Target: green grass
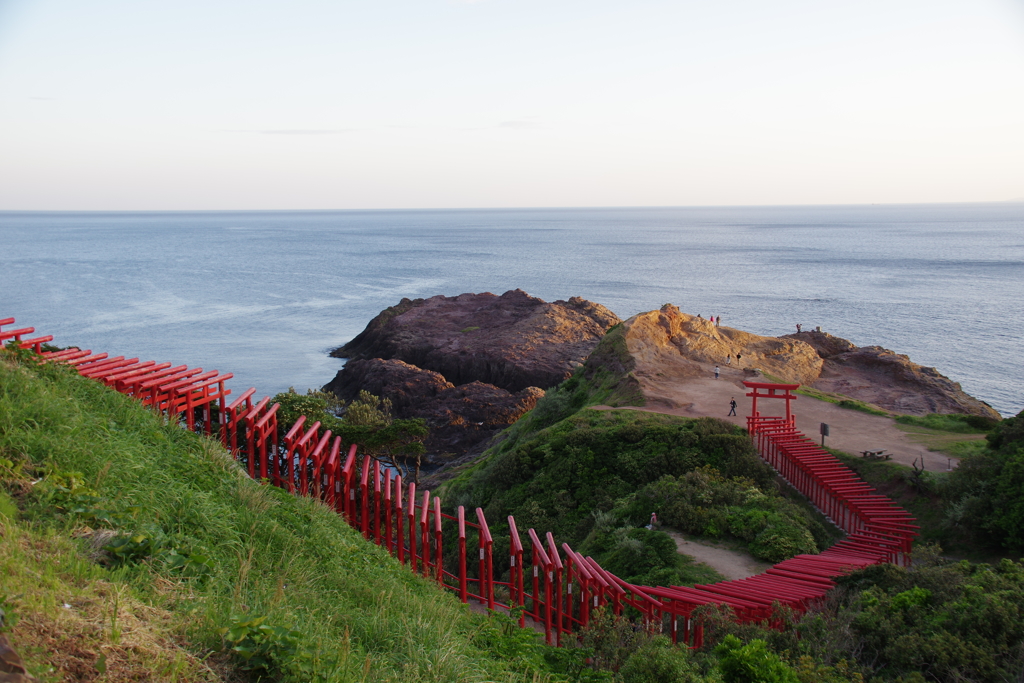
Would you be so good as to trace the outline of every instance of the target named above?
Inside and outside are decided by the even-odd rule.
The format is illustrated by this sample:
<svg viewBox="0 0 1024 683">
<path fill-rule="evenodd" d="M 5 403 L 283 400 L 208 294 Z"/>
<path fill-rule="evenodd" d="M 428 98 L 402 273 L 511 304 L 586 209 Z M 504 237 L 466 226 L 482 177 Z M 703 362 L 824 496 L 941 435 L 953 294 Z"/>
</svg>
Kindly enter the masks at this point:
<svg viewBox="0 0 1024 683">
<path fill-rule="evenodd" d="M 480 618 L 430 582 L 417 578 L 321 504 L 248 479 L 218 443 L 186 431 L 124 397 L 61 367 L 14 363 L 0 351 L 0 459 L 17 464 L 0 471 L 6 493 L 0 504 L 0 564 L 4 578 L 0 594 L 21 618 L 10 636 L 23 647 L 31 671 L 48 681 L 61 678 L 50 669 L 72 660 L 92 674 L 105 667 L 108 680 L 121 680 L 113 672 L 130 670 L 151 680 L 201 680 L 215 676 L 210 666 L 232 669 L 219 630 L 242 618 L 265 617 L 267 624 L 294 630 L 300 646 L 326 681 L 432 681 L 547 680 L 549 672 L 524 663 L 533 659 L 502 654 L 494 634 L 504 629 L 503 617 Z M 96 562 L 104 554 L 88 548 L 98 529 L 110 534 L 149 534 L 153 550 L 117 567 Z M 319 680 L 283 654 L 279 664 L 292 680 Z M 11 499 L 22 509 L 13 521 Z M 128 633 L 141 644 L 126 648 Z M 193 562 L 182 569 L 174 556 Z M 72 472 L 81 474 L 69 493 Z"/>
<path fill-rule="evenodd" d="M 794 393 L 834 404 L 840 407 L 870 414 L 884 416 L 891 416 L 890 412 L 877 406 L 840 394 L 822 391 L 803 385 L 794 391 Z M 778 377 L 762 371 L 762 376 L 771 382 L 778 383 L 789 383 Z"/>
<path fill-rule="evenodd" d="M 999 423 L 994 420 L 980 416 L 957 414 L 943 414 L 934 413 L 921 416 L 909 415 L 901 415 L 895 418 L 896 422 L 904 425 L 951 433 L 983 435 L 992 430 Z"/>
</svg>

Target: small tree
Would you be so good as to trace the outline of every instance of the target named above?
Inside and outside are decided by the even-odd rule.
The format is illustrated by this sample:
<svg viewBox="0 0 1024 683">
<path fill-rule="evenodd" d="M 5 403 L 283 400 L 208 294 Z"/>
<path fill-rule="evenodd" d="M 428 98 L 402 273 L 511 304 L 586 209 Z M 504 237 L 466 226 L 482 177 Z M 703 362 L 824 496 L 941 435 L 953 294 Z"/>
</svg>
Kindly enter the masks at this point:
<svg viewBox="0 0 1024 683">
<path fill-rule="evenodd" d="M 406 480 L 411 468 L 413 472 L 413 481 L 417 482 L 425 449 L 423 442 L 430 433 L 423 419 L 395 419 L 391 413 L 392 406 L 390 400 L 378 397 L 363 389 L 355 400 L 347 404 L 332 393 L 310 390 L 303 396 L 290 387 L 288 392 L 278 393 L 272 401 L 281 404 L 278 414 L 279 427 L 282 434 L 286 433 L 303 414 L 307 419 L 307 427 L 319 421 L 324 429 L 329 429 L 347 444 L 358 444 L 363 452 L 398 470 Z"/>
<path fill-rule="evenodd" d="M 379 398 L 362 389 L 356 399 L 349 404 L 345 410 L 341 431 L 343 438 L 351 443 L 360 443 L 365 453 L 398 470 L 404 478 L 408 478 L 410 469 L 413 468 L 413 479 L 417 484 L 425 448 L 423 443 L 429 433 L 424 419 L 395 419 L 391 413 L 392 405 L 390 400 Z"/>
</svg>

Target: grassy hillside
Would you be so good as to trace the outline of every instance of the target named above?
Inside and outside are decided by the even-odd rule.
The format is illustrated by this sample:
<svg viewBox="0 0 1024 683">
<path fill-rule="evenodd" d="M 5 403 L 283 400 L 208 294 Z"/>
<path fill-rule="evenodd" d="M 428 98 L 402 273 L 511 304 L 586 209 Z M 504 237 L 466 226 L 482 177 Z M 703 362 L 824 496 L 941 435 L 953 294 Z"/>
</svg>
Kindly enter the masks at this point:
<svg viewBox="0 0 1024 683">
<path fill-rule="evenodd" d="M 801 552 L 815 552 L 829 546 L 835 539 L 813 514 L 780 496 L 773 472 L 759 459 L 748 437 L 738 427 L 714 418 L 693 419 L 629 410 L 580 410 L 536 431 L 514 430 L 471 469 L 447 484 L 443 494 L 450 503 L 483 507 L 499 545 L 505 543 L 507 515 L 514 515 L 521 533 L 530 528 L 554 532 L 556 538 L 592 555 L 625 580 L 652 585 L 688 584 L 719 580 L 715 573 L 679 563 L 674 542 L 665 535 L 643 529 L 654 511 L 663 523 L 693 536 L 736 541 L 760 558 L 775 562 Z"/>
<path fill-rule="evenodd" d="M 263 680 L 430 681 L 547 680 L 561 665 L 550 664 L 531 635 L 512 629 L 504 617 L 480 617 L 367 542 L 321 504 L 248 479 L 216 442 L 189 433 L 129 399 L 60 367 L 40 365 L 0 352 L 0 483 L 0 600 L 10 637 L 34 674 L 48 680 L 164 680 Z"/>
</svg>

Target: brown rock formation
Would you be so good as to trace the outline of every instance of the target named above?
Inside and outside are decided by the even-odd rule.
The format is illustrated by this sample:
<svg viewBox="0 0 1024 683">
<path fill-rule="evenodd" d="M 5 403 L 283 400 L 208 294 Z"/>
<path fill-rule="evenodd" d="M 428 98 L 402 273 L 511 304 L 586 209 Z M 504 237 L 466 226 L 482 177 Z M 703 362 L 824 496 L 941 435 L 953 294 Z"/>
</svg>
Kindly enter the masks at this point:
<svg viewBox="0 0 1024 683">
<path fill-rule="evenodd" d="M 0 683 L 36 683 L 37 679 L 29 675 L 20 656 L 13 648 L 6 635 L 0 633 Z"/>
<path fill-rule="evenodd" d="M 683 313 L 675 306 L 668 304 L 659 310 L 636 315 L 624 323 L 627 349 L 637 362 L 635 372 L 638 377 L 658 375 L 667 371 L 680 376 L 696 376 L 707 371 L 701 364 L 718 364 L 724 367 L 729 356 L 741 356 L 740 366 L 755 367 L 790 382 L 807 383 L 817 378 L 824 362 L 813 348 L 802 342 L 756 335 L 726 327 L 717 327 L 708 320 Z"/>
<path fill-rule="evenodd" d="M 515 393 L 479 381 L 455 387 L 437 372 L 422 369 L 399 360 L 373 359 L 351 360 L 324 389 L 333 392 L 343 399 L 352 400 L 364 389 L 375 395 L 391 400 L 396 418 L 424 418 L 432 431 L 425 445 L 433 460 L 442 454 L 461 455 L 512 424 L 522 415 L 533 408 L 544 392 L 536 387 L 528 387 Z"/>
<path fill-rule="evenodd" d="M 797 335 L 786 335 L 790 339 L 797 339 L 813 347 L 824 361 L 821 373 L 811 386 L 822 391 L 838 393 L 870 403 L 894 412 L 906 414 L 949 413 L 971 414 L 1000 419 L 999 414 L 988 405 L 963 392 L 961 386 L 938 372 L 935 368 L 922 366 L 912 362 L 909 357 L 878 346 L 858 347 L 846 340 L 821 332 L 804 332 Z"/>
<path fill-rule="evenodd" d="M 455 387 L 439 373 L 422 369 L 399 360 L 374 359 L 350 360 L 334 379 L 322 388 L 348 401 L 355 399 L 361 390 L 365 390 L 379 397 L 389 399 L 397 416 L 407 417 L 404 413 L 407 409 L 435 398 L 442 392 Z"/>
<path fill-rule="evenodd" d="M 998 413 L 986 404 L 964 393 L 959 385 L 935 370 L 911 362 L 908 357 L 879 347 L 857 347 L 849 341 L 821 332 L 805 332 L 778 338 L 755 335 L 731 328 L 714 326 L 710 321 L 683 313 L 675 306 L 667 305 L 660 310 L 639 314 L 623 323 L 626 350 L 634 361 L 633 372 L 646 396 L 658 400 L 658 384 L 708 373 L 711 364 L 726 367 L 730 355 L 735 368 L 737 354 L 741 359 L 738 365 L 754 377 L 754 368 L 788 382 L 804 384 L 822 391 L 840 394 L 903 414 L 948 413 L 974 414 L 999 419 Z"/>
<path fill-rule="evenodd" d="M 353 340 L 332 352 L 332 356 L 356 359 L 377 358 L 398 360 L 440 373 L 449 381 L 457 385 L 480 381 L 514 392 L 530 387 L 551 388 L 567 378 L 595 347 L 608 328 L 620 321 L 610 310 L 578 297 L 549 303 L 516 289 L 499 296 L 490 293 L 464 294 L 454 297 L 439 296 L 415 300 L 403 299 L 401 303 L 382 312 Z"/>
</svg>

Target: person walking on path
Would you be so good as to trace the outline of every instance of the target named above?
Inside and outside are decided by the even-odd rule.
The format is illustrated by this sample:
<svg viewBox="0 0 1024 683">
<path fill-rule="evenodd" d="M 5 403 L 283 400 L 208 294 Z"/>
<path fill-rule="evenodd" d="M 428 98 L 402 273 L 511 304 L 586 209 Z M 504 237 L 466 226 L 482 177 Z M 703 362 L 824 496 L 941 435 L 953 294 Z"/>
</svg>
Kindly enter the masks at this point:
<svg viewBox="0 0 1024 683">
<path fill-rule="evenodd" d="M 731 365 L 731 355 L 730 353 L 727 357 L 727 365 Z"/>
<path fill-rule="evenodd" d="M 730 401 L 730 411 L 727 416 L 735 416 L 737 415 L 736 411 L 737 403 L 734 397 Z"/>
<path fill-rule="evenodd" d="M 714 369 L 715 379 L 719 379 L 720 369 L 718 365 L 716 365 Z"/>
<path fill-rule="evenodd" d="M 649 523 L 646 528 L 649 530 L 654 530 L 658 523 L 656 513 L 652 512 Z"/>
</svg>

